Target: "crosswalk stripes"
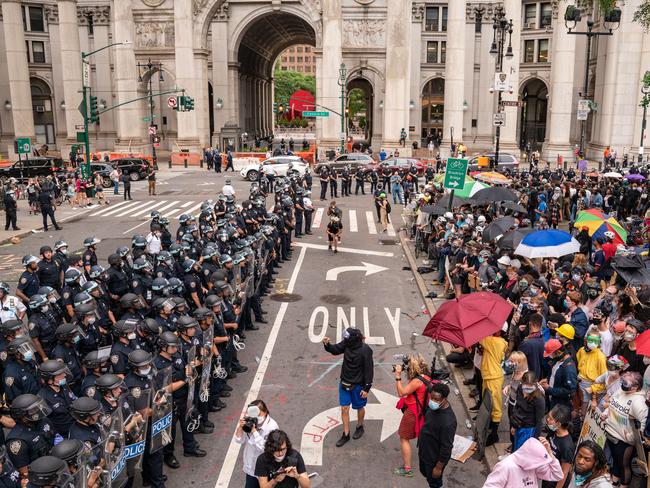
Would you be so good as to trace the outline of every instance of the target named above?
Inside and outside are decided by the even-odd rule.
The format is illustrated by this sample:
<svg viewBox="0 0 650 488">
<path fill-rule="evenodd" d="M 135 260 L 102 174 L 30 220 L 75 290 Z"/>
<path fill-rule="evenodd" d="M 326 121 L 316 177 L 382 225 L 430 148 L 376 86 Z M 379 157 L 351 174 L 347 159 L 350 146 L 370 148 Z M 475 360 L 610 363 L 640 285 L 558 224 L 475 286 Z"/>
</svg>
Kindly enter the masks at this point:
<svg viewBox="0 0 650 488">
<path fill-rule="evenodd" d="M 182 213 L 184 209 L 191 205 L 194 201 L 188 201 L 190 202 L 186 202 L 178 208 L 175 208 L 163 214 L 164 217 L 168 218 L 177 213 Z"/>
<path fill-rule="evenodd" d="M 160 200 L 162 201 L 157 201 L 151 202 L 136 212 L 131 214 L 129 216 L 136 217 L 151 211 L 167 202 L 166 200 Z"/>
<path fill-rule="evenodd" d="M 174 207 L 180 203 L 180 201 L 173 201 L 169 203 L 156 209 L 161 215 L 164 215 L 163 212 L 171 207 Z M 146 214 L 142 216 L 145 220 L 150 218 Z"/>
<path fill-rule="evenodd" d="M 354 210 L 349 210 L 349 231 L 352 232 L 358 232 L 357 218 L 356 211 Z"/>
<path fill-rule="evenodd" d="M 316 210 L 316 213 L 313 220 L 312 227 L 313 228 L 319 228 L 321 224 L 324 212 L 324 208 L 321 207 Z"/>
<path fill-rule="evenodd" d="M 109 211 L 104 213 L 103 214 L 104 217 L 107 216 L 121 212 L 128 208 L 134 207 L 142 203 L 142 202 L 135 200 L 137 201 L 129 201 L 128 203 L 117 208 L 109 209 Z"/>
<path fill-rule="evenodd" d="M 366 211 L 365 213 L 367 222 L 368 230 L 369 234 L 373 235 L 377 235 L 377 230 L 375 224 L 373 211 Z"/>
<path fill-rule="evenodd" d="M 126 202 L 128 201 L 124 201 L 116 203 L 115 203 L 108 206 L 97 212 L 90 214 L 90 216 L 99 216 L 111 210 L 113 210 L 119 207 L 121 207 L 128 203 Z"/>
</svg>

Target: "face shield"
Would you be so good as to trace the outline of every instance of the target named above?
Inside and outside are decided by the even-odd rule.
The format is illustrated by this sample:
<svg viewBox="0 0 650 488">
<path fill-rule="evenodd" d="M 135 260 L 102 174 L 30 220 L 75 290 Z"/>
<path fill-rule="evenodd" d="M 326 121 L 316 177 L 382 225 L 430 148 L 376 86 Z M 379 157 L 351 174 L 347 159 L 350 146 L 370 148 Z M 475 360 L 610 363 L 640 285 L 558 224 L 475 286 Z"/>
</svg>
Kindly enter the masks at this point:
<svg viewBox="0 0 650 488">
<path fill-rule="evenodd" d="M 43 399 L 39 399 L 39 401 L 26 410 L 24 417 L 28 420 L 34 422 L 38 422 L 43 419 L 47 417 L 51 414 L 52 410 Z"/>
</svg>

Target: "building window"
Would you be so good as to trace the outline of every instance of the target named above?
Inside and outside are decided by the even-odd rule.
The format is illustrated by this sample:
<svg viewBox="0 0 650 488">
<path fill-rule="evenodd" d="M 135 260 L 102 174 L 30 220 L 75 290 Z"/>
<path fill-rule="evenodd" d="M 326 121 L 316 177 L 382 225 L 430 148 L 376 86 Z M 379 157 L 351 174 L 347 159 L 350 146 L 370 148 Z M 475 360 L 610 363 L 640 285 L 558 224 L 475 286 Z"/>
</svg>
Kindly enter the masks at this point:
<svg viewBox="0 0 650 488">
<path fill-rule="evenodd" d="M 441 43 L 440 56 L 440 63 L 444 64 L 445 62 L 446 64 L 446 41 L 442 41 Z"/>
<path fill-rule="evenodd" d="M 429 63 L 437 63 L 438 57 L 438 42 L 436 41 L 428 41 L 427 44 L 427 49 L 426 62 Z"/>
<path fill-rule="evenodd" d="M 23 23 L 25 31 L 36 32 L 45 32 L 45 24 L 44 17 L 43 8 L 38 6 L 24 6 L 23 12 Z"/>
<path fill-rule="evenodd" d="M 94 28 L 93 17 L 92 15 L 88 15 L 87 17 L 88 33 L 89 36 L 93 36 L 94 34 Z"/>
<path fill-rule="evenodd" d="M 446 7 L 442 7 L 442 23 L 441 30 L 444 32 L 448 31 L 447 30 L 448 10 L 448 8 Z"/>
<path fill-rule="evenodd" d="M 302 61 L 303 63 L 303 58 L 302 56 L 298 56 L 297 58 L 297 62 L 301 63 Z"/>
<path fill-rule="evenodd" d="M 32 41 L 32 63 L 46 63 L 45 56 L 44 42 L 40 41 Z"/>
<path fill-rule="evenodd" d="M 305 53 L 310 53 L 311 51 L 311 46 L 305 46 Z"/>
<path fill-rule="evenodd" d="M 552 22 L 552 7 L 551 3 L 541 3 L 541 7 L 540 28 L 544 28 L 548 26 L 551 26 Z"/>
<path fill-rule="evenodd" d="M 295 58 L 294 56 L 290 56 L 289 58 L 289 62 L 295 62 Z"/>
<path fill-rule="evenodd" d="M 311 73 L 311 66 L 305 66 L 305 72 L 307 73 Z"/>
<path fill-rule="evenodd" d="M 298 53 L 302 53 L 303 52 L 303 48 L 300 46 L 299 45 L 296 49 Z"/>
<path fill-rule="evenodd" d="M 524 43 L 524 57 L 523 62 L 526 63 L 533 63 L 534 61 L 535 41 L 533 40 L 525 40 Z"/>
<path fill-rule="evenodd" d="M 538 54 L 537 61 L 541 63 L 547 63 L 549 59 L 549 39 L 540 39 L 538 42 Z"/>
<path fill-rule="evenodd" d="M 537 4 L 525 4 L 524 7 L 524 29 L 536 29 L 537 8 Z"/>
<path fill-rule="evenodd" d="M 426 7 L 425 16 L 425 31 L 439 31 L 439 7 Z"/>
<path fill-rule="evenodd" d="M 287 67 L 286 66 L 282 66 L 281 69 L 283 71 L 287 71 Z"/>
</svg>

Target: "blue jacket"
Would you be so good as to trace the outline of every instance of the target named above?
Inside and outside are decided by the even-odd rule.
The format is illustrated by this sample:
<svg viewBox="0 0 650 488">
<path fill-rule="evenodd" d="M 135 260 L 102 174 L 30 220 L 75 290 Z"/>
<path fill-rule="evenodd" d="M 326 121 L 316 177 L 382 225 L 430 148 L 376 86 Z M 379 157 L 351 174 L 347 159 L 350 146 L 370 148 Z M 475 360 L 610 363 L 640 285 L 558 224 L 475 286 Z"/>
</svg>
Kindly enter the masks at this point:
<svg viewBox="0 0 650 488">
<path fill-rule="evenodd" d="M 575 331 L 575 336 L 573 340 L 573 344 L 576 351 L 583 347 L 584 338 L 588 329 L 589 325 L 589 320 L 582 308 L 578 307 L 574 311 L 571 315 L 570 323 L 573 327 Z"/>
<path fill-rule="evenodd" d="M 536 376 L 538 379 L 542 378 L 543 366 L 544 339 L 541 335 L 538 337 L 531 337 L 527 338 L 520 344 L 519 349 L 526 356 L 528 363 L 528 369 L 535 372 Z"/>
<path fill-rule="evenodd" d="M 560 365 L 555 375 L 553 386 L 546 391 L 549 396 L 549 409 L 558 404 L 562 404 L 571 408 L 571 397 L 576 390 L 578 385 L 577 368 L 573 359 L 569 357 Z"/>
</svg>

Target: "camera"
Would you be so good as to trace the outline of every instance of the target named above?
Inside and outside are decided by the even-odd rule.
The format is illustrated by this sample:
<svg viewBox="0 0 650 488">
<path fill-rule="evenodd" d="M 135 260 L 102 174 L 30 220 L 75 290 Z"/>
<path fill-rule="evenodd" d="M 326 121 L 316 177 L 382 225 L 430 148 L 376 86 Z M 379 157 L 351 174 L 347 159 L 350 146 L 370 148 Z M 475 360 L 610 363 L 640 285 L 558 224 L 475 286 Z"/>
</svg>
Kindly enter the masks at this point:
<svg viewBox="0 0 650 488">
<path fill-rule="evenodd" d="M 272 480 L 277 477 L 277 476 L 285 473 L 286 469 L 286 467 L 282 466 L 275 470 L 273 470 L 269 473 L 268 480 Z"/>
<path fill-rule="evenodd" d="M 397 361 L 401 361 L 403 366 L 402 369 L 405 370 L 408 368 L 409 360 L 410 359 L 409 355 L 405 354 L 397 354 L 393 356 L 393 359 Z M 392 371 L 396 373 L 396 365 L 392 365 Z"/>
<path fill-rule="evenodd" d="M 247 433 L 251 433 L 254 426 L 256 429 L 258 424 L 257 417 L 253 417 L 245 416 L 244 419 L 244 425 L 242 426 L 242 430 Z"/>
</svg>

